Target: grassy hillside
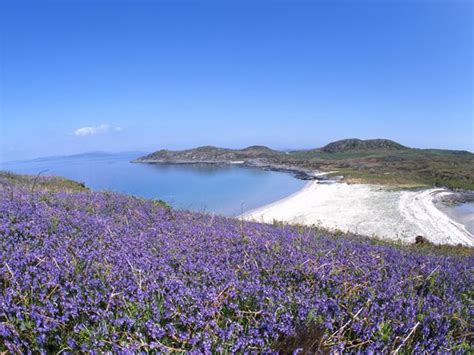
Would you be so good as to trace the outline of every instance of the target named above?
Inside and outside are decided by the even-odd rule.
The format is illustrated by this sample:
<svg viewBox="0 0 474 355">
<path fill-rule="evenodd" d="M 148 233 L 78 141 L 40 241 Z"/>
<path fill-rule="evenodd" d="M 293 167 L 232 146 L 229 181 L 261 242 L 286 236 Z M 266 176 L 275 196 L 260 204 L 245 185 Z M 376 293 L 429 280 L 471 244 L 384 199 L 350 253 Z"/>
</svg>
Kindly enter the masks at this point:
<svg viewBox="0 0 474 355">
<path fill-rule="evenodd" d="M 263 158 L 270 159 L 279 156 L 281 153 L 263 146 L 251 146 L 240 150 L 221 148 L 210 146 L 197 147 L 199 148 L 180 151 L 160 150 L 140 158 L 136 161 L 145 161 L 154 160 L 166 162 L 184 161 L 191 162 L 207 161 L 208 162 L 218 162 L 235 161 L 245 159 Z"/>
<path fill-rule="evenodd" d="M 307 228 L 260 224 L 190 212 L 173 210 L 153 201 L 109 193 L 59 191 L 62 184 L 52 186 L 54 192 L 4 182 L 0 188 L 0 350 L 14 353 L 33 352 L 139 351 L 162 352 L 290 352 L 302 347 L 304 351 L 370 351 L 387 353 L 398 350 L 406 353 L 467 352 L 472 349 L 471 316 L 474 257 L 471 249 L 459 248 L 400 246 L 343 234 L 336 235 Z"/>
<path fill-rule="evenodd" d="M 474 154 L 466 151 L 461 151 L 409 148 L 392 141 L 382 139 L 368 140 L 348 139 L 331 143 L 322 148 L 287 152 L 281 152 L 260 146 L 255 146 L 240 150 L 227 149 L 212 147 L 203 147 L 182 151 L 159 151 L 137 160 L 143 162 L 226 162 L 244 160 L 247 165 L 282 168 L 330 171 L 336 171 L 335 175 L 343 175 L 348 182 L 357 183 L 375 183 L 414 187 L 427 186 L 443 186 L 451 188 L 474 190 Z"/>
<path fill-rule="evenodd" d="M 344 175 L 346 180 L 354 182 L 365 182 L 386 183 L 400 185 L 446 186 L 452 188 L 474 189 L 474 154 L 462 151 L 417 149 L 403 149 L 394 151 L 356 151 L 329 153 L 319 150 L 306 152 L 302 151 L 294 152 L 291 158 L 305 166 L 328 171 L 336 170 L 340 174 Z"/>
<path fill-rule="evenodd" d="M 43 176 L 39 175 L 35 176 L 29 175 L 24 175 L 8 172 L 0 171 L 0 185 L 3 189 L 7 189 L 12 186 L 27 188 L 34 192 L 40 190 L 52 192 L 64 191 L 69 192 L 87 191 L 89 189 L 82 183 L 78 182 L 61 177 L 53 176 Z"/>
<path fill-rule="evenodd" d="M 372 151 L 376 150 L 381 151 L 395 151 L 408 149 L 408 148 L 400 144 L 390 140 L 382 139 L 361 140 L 359 139 L 345 139 L 330 143 L 320 149 L 325 152 L 332 153 L 344 152 L 367 151 Z"/>
</svg>

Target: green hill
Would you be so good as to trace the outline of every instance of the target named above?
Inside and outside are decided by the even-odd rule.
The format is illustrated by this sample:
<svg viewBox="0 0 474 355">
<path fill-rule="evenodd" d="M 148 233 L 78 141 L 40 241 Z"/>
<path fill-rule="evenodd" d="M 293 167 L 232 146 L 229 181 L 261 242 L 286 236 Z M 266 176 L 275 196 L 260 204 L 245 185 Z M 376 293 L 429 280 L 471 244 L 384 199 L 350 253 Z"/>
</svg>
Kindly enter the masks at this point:
<svg viewBox="0 0 474 355">
<path fill-rule="evenodd" d="M 391 140 L 383 139 L 372 139 L 368 140 L 352 139 L 345 139 L 330 143 L 325 146 L 320 150 L 331 153 L 340 152 L 367 151 L 394 151 L 403 150 L 408 148 L 402 145 Z"/>
</svg>

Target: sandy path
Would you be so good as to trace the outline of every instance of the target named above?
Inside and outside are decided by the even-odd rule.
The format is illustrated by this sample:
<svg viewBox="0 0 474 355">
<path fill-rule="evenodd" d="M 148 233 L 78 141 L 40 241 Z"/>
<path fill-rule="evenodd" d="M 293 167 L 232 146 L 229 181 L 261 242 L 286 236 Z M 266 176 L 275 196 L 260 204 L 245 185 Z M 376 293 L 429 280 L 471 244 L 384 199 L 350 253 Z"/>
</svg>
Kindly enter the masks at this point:
<svg viewBox="0 0 474 355">
<path fill-rule="evenodd" d="M 442 189 L 432 189 L 419 192 L 405 191 L 397 191 L 376 185 L 350 185 L 343 183 L 320 183 L 316 181 L 311 181 L 303 189 L 284 199 L 243 214 L 241 218 L 270 223 L 274 220 L 309 225 L 317 225 L 326 228 L 353 232 L 370 236 L 376 236 L 388 239 L 413 242 L 417 235 L 423 235 L 434 243 L 441 244 L 461 244 L 474 246 L 474 236 L 467 231 L 464 226 L 453 221 L 445 214 L 435 207 L 433 199 L 448 192 Z"/>
</svg>

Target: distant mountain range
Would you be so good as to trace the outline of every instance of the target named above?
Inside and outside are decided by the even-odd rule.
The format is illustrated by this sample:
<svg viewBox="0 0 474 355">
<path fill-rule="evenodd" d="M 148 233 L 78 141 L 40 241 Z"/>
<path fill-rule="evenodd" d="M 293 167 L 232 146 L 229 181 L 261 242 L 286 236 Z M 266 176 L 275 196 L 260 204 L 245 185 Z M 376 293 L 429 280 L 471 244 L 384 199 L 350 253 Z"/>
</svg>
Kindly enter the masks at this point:
<svg viewBox="0 0 474 355">
<path fill-rule="evenodd" d="M 277 151 L 264 146 L 255 145 L 242 149 L 233 149 L 205 146 L 181 151 L 161 150 L 138 158 L 133 162 L 142 163 L 179 163 L 183 164 L 196 163 L 226 164 L 237 163 L 249 166 L 275 170 L 292 171 L 302 179 L 315 179 L 314 171 L 337 171 L 332 175 L 337 174 L 343 175 L 346 181 L 351 182 L 364 183 L 368 182 L 398 185 L 423 186 L 445 186 L 453 188 L 474 189 L 474 154 L 466 151 L 460 151 L 433 149 L 418 149 L 407 147 L 388 139 L 379 139 L 363 140 L 354 138 L 341 140 L 330 143 L 323 147 L 309 150 Z"/>
</svg>

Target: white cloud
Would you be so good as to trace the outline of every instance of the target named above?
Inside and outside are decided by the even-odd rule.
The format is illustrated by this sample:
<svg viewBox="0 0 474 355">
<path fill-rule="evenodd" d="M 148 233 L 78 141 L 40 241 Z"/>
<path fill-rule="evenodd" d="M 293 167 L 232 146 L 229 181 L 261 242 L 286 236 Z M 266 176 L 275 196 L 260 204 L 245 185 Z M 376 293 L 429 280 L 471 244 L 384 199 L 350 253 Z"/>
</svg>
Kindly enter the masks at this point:
<svg viewBox="0 0 474 355">
<path fill-rule="evenodd" d="M 102 124 L 98 126 L 92 126 L 79 128 L 74 131 L 74 134 L 79 137 L 97 135 L 106 133 L 112 129 L 116 131 L 122 131 L 122 127 L 111 127 L 110 125 L 106 124 Z"/>
</svg>

